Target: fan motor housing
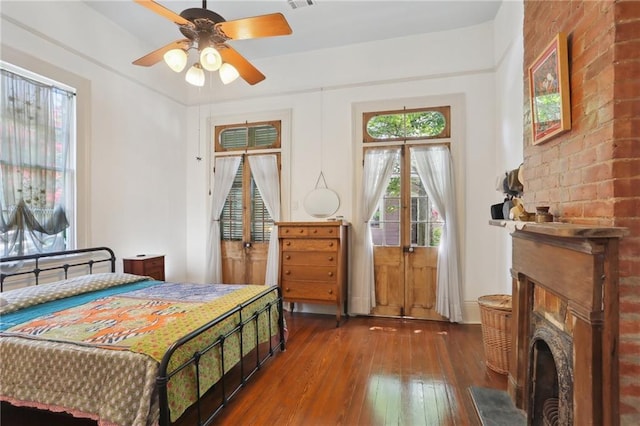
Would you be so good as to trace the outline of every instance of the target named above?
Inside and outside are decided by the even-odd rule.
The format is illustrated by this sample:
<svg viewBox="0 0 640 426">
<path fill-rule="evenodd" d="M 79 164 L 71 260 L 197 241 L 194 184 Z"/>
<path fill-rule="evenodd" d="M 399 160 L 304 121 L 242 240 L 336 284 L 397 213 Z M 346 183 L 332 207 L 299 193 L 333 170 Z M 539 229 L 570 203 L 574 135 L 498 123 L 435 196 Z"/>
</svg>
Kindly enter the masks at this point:
<svg viewBox="0 0 640 426">
<path fill-rule="evenodd" d="M 230 38 L 224 36 L 220 31 L 216 30 L 215 25 L 226 21 L 223 17 L 214 12 L 207 9 L 199 8 L 190 8 L 181 12 L 180 16 L 194 23 L 195 27 L 185 26 L 180 26 L 180 31 L 184 36 L 193 41 L 205 43 L 209 41 L 215 43 L 223 43 Z"/>
</svg>

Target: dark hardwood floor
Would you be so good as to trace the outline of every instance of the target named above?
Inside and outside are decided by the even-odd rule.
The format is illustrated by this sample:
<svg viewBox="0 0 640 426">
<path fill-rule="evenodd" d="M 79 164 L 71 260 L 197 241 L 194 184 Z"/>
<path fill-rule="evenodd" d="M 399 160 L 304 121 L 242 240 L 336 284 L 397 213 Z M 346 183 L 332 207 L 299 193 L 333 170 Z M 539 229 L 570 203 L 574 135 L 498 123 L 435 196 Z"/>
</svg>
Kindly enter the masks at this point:
<svg viewBox="0 0 640 426">
<path fill-rule="evenodd" d="M 480 386 L 505 390 L 507 377 L 486 369 L 480 325 L 456 325 L 429 321 L 360 317 L 349 318 L 336 329 L 333 315 L 286 314 L 289 336 L 286 351 L 278 354 L 266 364 L 220 413 L 215 422 L 220 425 L 435 425 L 475 425 L 479 424 L 468 390 L 469 386 Z M 30 411 L 2 405 L 2 425 L 81 425 L 92 424 L 65 417 L 44 420 Z M 179 426 L 186 426 L 191 419 L 187 418 L 179 420 Z"/>
</svg>

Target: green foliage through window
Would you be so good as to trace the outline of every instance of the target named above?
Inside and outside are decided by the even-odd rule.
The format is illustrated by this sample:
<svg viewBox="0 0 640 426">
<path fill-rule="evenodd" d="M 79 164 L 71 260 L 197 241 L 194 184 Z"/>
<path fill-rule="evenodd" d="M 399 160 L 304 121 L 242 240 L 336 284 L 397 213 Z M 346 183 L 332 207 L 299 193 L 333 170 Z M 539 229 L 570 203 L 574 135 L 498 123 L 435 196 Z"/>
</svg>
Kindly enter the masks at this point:
<svg viewBox="0 0 640 426">
<path fill-rule="evenodd" d="M 449 111 L 448 107 L 433 108 L 420 110 L 405 110 L 365 114 L 365 142 L 414 139 L 425 139 L 449 136 L 448 115 Z"/>
</svg>

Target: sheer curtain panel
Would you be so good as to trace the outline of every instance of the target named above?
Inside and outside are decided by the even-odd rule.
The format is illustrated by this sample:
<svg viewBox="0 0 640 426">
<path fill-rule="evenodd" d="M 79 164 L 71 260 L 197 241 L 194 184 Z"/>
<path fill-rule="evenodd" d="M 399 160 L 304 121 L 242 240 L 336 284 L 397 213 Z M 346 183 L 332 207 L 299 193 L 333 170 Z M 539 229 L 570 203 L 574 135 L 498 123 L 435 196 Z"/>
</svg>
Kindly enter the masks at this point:
<svg viewBox="0 0 640 426">
<path fill-rule="evenodd" d="M 2 68 L 0 98 L 1 106 L 0 179 L 2 186 L 0 197 L 0 239 L 3 256 L 20 255 L 36 252 L 62 250 L 68 246 L 68 205 L 73 204 L 74 176 L 69 173 L 75 113 L 74 93 L 41 83 L 6 70 Z"/>
<path fill-rule="evenodd" d="M 241 159 L 240 155 L 231 157 L 218 157 L 215 161 L 215 167 L 209 236 L 208 244 L 207 267 L 206 271 L 205 282 L 214 283 L 222 283 L 221 231 L 219 219 L 225 204 L 226 199 L 233 184 L 234 178 L 238 170 Z"/>
<path fill-rule="evenodd" d="M 372 235 L 369 223 L 390 180 L 394 162 L 399 153 L 399 149 L 367 149 L 364 155 L 364 166 L 362 182 L 361 221 L 363 234 L 363 251 L 359 257 L 360 280 L 356 280 L 352 283 L 351 300 L 351 313 L 368 315 L 375 306 L 375 284 Z"/>
<path fill-rule="evenodd" d="M 446 146 L 429 147 L 411 148 L 412 155 L 415 160 L 417 172 L 435 208 L 445 222 L 438 252 L 437 274 L 436 312 L 448 318 L 452 322 L 462 322 L 460 287 L 460 277 L 457 223 L 457 212 L 454 176 L 450 151 Z"/>
<path fill-rule="evenodd" d="M 249 163 L 257 187 L 263 199 L 266 208 L 273 221 L 277 223 L 280 219 L 280 183 L 278 169 L 277 159 L 275 155 L 260 155 L 258 156 L 249 156 Z M 278 234 L 277 225 L 274 225 L 270 232 L 270 236 L 265 279 L 265 285 L 278 285 L 278 280 L 279 250 L 278 243 Z"/>
</svg>

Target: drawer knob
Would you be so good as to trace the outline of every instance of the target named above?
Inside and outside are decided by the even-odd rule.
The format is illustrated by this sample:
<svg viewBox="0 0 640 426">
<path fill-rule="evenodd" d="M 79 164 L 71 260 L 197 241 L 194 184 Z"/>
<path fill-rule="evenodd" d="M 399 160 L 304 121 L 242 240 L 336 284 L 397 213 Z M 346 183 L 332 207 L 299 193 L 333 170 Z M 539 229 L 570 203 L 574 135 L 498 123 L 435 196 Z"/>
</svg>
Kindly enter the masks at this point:
<svg viewBox="0 0 640 426">
<path fill-rule="evenodd" d="M 290 255 L 286 255 L 285 258 L 287 260 L 291 259 L 290 258 Z"/>
<path fill-rule="evenodd" d="M 288 240 L 285 244 L 285 245 L 290 246 L 291 244 L 290 240 L 289 242 Z"/>
<path fill-rule="evenodd" d="M 331 288 L 329 291 L 328 289 L 328 294 L 333 294 L 333 290 Z"/>
<path fill-rule="evenodd" d="M 329 256 L 328 259 L 329 261 L 333 261 L 334 260 L 333 256 Z"/>
<path fill-rule="evenodd" d="M 290 230 L 289 229 L 285 229 L 284 233 L 285 231 L 285 233 L 289 233 Z"/>
<path fill-rule="evenodd" d="M 317 233 L 319 231 L 317 229 L 313 229 L 313 233 Z"/>
<path fill-rule="evenodd" d="M 305 230 L 301 229 L 299 231 L 300 234 L 304 233 L 304 231 Z"/>
<path fill-rule="evenodd" d="M 288 270 L 286 272 L 285 270 L 285 275 L 290 275 L 291 272 Z"/>
<path fill-rule="evenodd" d="M 329 244 L 329 247 L 333 247 L 334 245 L 333 241 L 332 243 L 331 241 Z"/>
<path fill-rule="evenodd" d="M 290 292 L 290 288 L 286 288 L 285 290 L 286 292 Z"/>
<path fill-rule="evenodd" d="M 328 272 L 328 276 L 331 277 L 335 274 L 332 272 Z"/>
</svg>

